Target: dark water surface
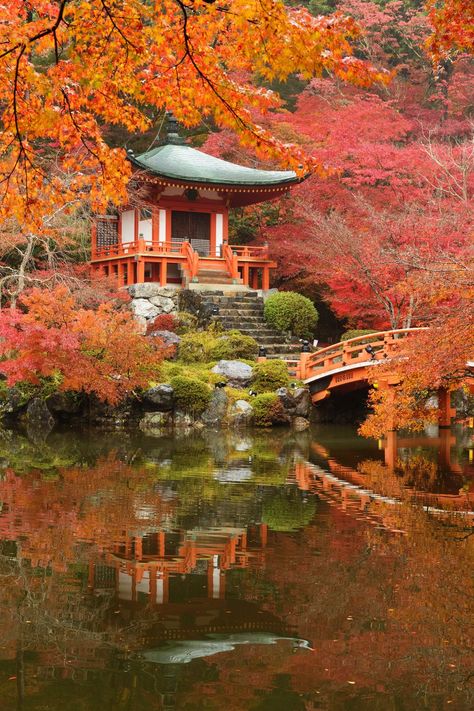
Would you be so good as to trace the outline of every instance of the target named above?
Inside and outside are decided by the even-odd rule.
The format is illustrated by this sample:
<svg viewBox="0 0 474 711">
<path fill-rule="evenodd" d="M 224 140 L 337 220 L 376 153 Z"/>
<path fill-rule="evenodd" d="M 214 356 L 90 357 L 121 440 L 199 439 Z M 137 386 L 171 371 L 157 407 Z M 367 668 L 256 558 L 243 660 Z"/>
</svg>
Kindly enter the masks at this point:
<svg viewBox="0 0 474 711">
<path fill-rule="evenodd" d="M 33 443 L 19 434 L 3 433 L 0 439 L 0 709 L 34 711 L 153 711 L 177 709 L 184 711 L 366 711 L 465 710 L 474 708 L 473 643 L 472 515 L 473 497 L 472 431 L 433 433 L 432 437 L 369 442 L 357 437 L 353 429 L 321 427 L 296 435 L 282 429 L 266 433 L 209 433 L 192 437 L 153 439 L 127 434 L 52 434 L 44 443 Z"/>
</svg>

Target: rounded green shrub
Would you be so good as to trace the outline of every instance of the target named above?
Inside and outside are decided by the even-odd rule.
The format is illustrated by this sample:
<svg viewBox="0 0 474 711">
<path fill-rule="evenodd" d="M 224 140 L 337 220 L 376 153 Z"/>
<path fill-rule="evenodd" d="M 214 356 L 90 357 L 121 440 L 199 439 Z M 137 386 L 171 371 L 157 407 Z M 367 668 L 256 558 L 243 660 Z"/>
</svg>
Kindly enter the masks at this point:
<svg viewBox="0 0 474 711">
<path fill-rule="evenodd" d="M 254 366 L 253 371 L 252 388 L 258 393 L 271 392 L 276 390 L 281 387 L 287 387 L 289 384 L 289 377 L 287 364 L 283 360 L 273 359 L 258 363 Z"/>
<path fill-rule="evenodd" d="M 263 393 L 255 397 L 251 402 L 253 410 L 253 421 L 256 426 L 264 427 L 268 427 L 274 424 L 281 424 L 287 422 L 287 417 L 282 404 L 278 396 L 274 393 Z"/>
<path fill-rule="evenodd" d="M 258 342 L 250 336 L 243 334 L 236 330 L 232 330 L 222 334 L 217 339 L 215 345 L 210 348 L 210 359 L 214 360 L 229 359 L 227 360 L 238 359 L 244 359 L 251 360 L 256 358 L 258 351 Z"/>
<path fill-rule="evenodd" d="M 215 337 L 211 334 L 203 331 L 201 332 L 192 332 L 184 334 L 181 338 L 178 348 L 178 359 L 185 363 L 203 363 L 210 360 L 209 353 L 215 342 Z"/>
<path fill-rule="evenodd" d="M 195 415 L 202 413 L 209 404 L 211 397 L 211 391 L 208 385 L 200 380 L 183 376 L 176 376 L 170 379 L 170 384 L 173 388 L 176 405 L 177 409 L 184 412 Z"/>
<path fill-rule="evenodd" d="M 346 341 L 355 338 L 372 334 L 378 332 L 370 329 L 351 329 L 342 334 L 340 341 Z"/>
<path fill-rule="evenodd" d="M 298 337 L 311 337 L 313 333 L 318 320 L 318 313 L 314 305 L 311 300 L 295 292 L 288 291 L 272 294 L 266 301 L 264 307 L 264 315 L 268 324 L 282 331 L 289 331 L 294 335 Z"/>
</svg>

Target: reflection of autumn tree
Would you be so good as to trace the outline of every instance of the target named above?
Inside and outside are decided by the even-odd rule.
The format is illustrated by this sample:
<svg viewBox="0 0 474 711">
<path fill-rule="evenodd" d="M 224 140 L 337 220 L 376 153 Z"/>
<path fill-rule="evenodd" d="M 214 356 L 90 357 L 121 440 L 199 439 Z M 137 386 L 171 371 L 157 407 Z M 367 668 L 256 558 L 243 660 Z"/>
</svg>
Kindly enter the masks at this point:
<svg viewBox="0 0 474 711">
<path fill-rule="evenodd" d="M 268 542 L 274 554 L 267 557 L 264 580 L 277 588 L 272 598 L 266 597 L 266 605 L 275 610 L 287 623 L 297 625 L 298 636 L 311 640 L 314 651 L 302 650 L 294 654 L 283 646 L 276 651 L 241 649 L 238 657 L 215 658 L 221 674 L 217 694 L 233 688 L 227 706 L 230 711 L 245 711 L 256 696 L 249 688 L 272 688 L 271 672 L 292 674 L 292 688 L 303 696 L 307 704 L 315 702 L 317 708 L 340 709 L 335 700 L 363 709 L 395 708 L 396 700 L 402 694 L 406 709 L 419 709 L 421 698 L 428 708 L 435 708 L 439 697 L 453 700 L 455 709 L 470 708 L 469 671 L 472 666 L 472 652 L 468 632 L 472 581 L 466 579 L 466 571 L 472 570 L 472 540 L 457 540 L 463 537 L 462 524 L 449 529 L 449 524 L 432 519 L 423 511 L 406 506 L 392 507 L 383 513 L 394 528 L 407 533 L 392 533 L 367 525 L 360 513 L 345 513 L 337 507 L 320 507 L 314 523 L 296 535 L 273 534 Z"/>
<path fill-rule="evenodd" d="M 6 510 L 0 521 L 3 536 L 15 537 L 21 532 L 24 538 L 20 551 L 21 558 L 30 560 L 32 566 L 43 566 L 65 571 L 70 563 L 75 560 L 78 542 L 95 545 L 99 551 L 107 548 L 112 541 L 120 539 L 125 531 L 135 528 L 142 529 L 152 514 L 155 527 L 174 514 L 174 499 L 163 500 L 160 491 L 154 492 L 152 485 L 153 477 L 149 471 L 135 469 L 117 460 L 113 453 L 88 469 L 71 467 L 59 470 L 58 480 L 43 479 L 38 471 L 18 478 L 12 470 L 7 470 L 0 484 L 0 497 Z"/>
</svg>

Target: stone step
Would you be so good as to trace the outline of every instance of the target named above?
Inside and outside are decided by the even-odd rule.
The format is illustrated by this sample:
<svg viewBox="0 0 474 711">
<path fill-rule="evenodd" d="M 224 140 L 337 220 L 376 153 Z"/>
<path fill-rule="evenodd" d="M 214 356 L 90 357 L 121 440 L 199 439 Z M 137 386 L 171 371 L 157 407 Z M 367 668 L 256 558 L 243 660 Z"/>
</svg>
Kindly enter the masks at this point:
<svg viewBox="0 0 474 711">
<path fill-rule="evenodd" d="M 242 284 L 242 279 L 235 279 L 235 280 L 228 276 L 207 276 L 197 275 L 198 283 L 203 284 L 213 284 L 211 285 L 220 284 L 218 285 L 225 284 Z"/>
<path fill-rule="evenodd" d="M 247 314 L 248 316 L 255 315 L 259 315 L 263 320 L 263 310 L 258 305 L 249 303 L 239 303 L 233 309 L 219 307 L 220 304 L 216 304 L 219 308 L 219 316 L 229 318 L 240 316 L 243 314 Z"/>
</svg>

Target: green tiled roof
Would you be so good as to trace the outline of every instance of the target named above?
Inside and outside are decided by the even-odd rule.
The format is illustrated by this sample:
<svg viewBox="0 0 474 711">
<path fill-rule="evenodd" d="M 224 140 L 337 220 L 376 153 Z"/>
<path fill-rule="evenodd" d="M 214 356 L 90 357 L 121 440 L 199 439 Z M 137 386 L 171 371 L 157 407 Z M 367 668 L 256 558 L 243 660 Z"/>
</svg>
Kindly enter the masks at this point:
<svg viewBox="0 0 474 711">
<path fill-rule="evenodd" d="M 183 181 L 197 183 L 227 185 L 271 186 L 299 182 L 296 173 L 292 171 L 271 171 L 249 168 L 208 155 L 187 145 L 178 145 L 169 143 L 137 156 L 129 154 L 130 160 L 138 167 L 162 177 Z"/>
</svg>

